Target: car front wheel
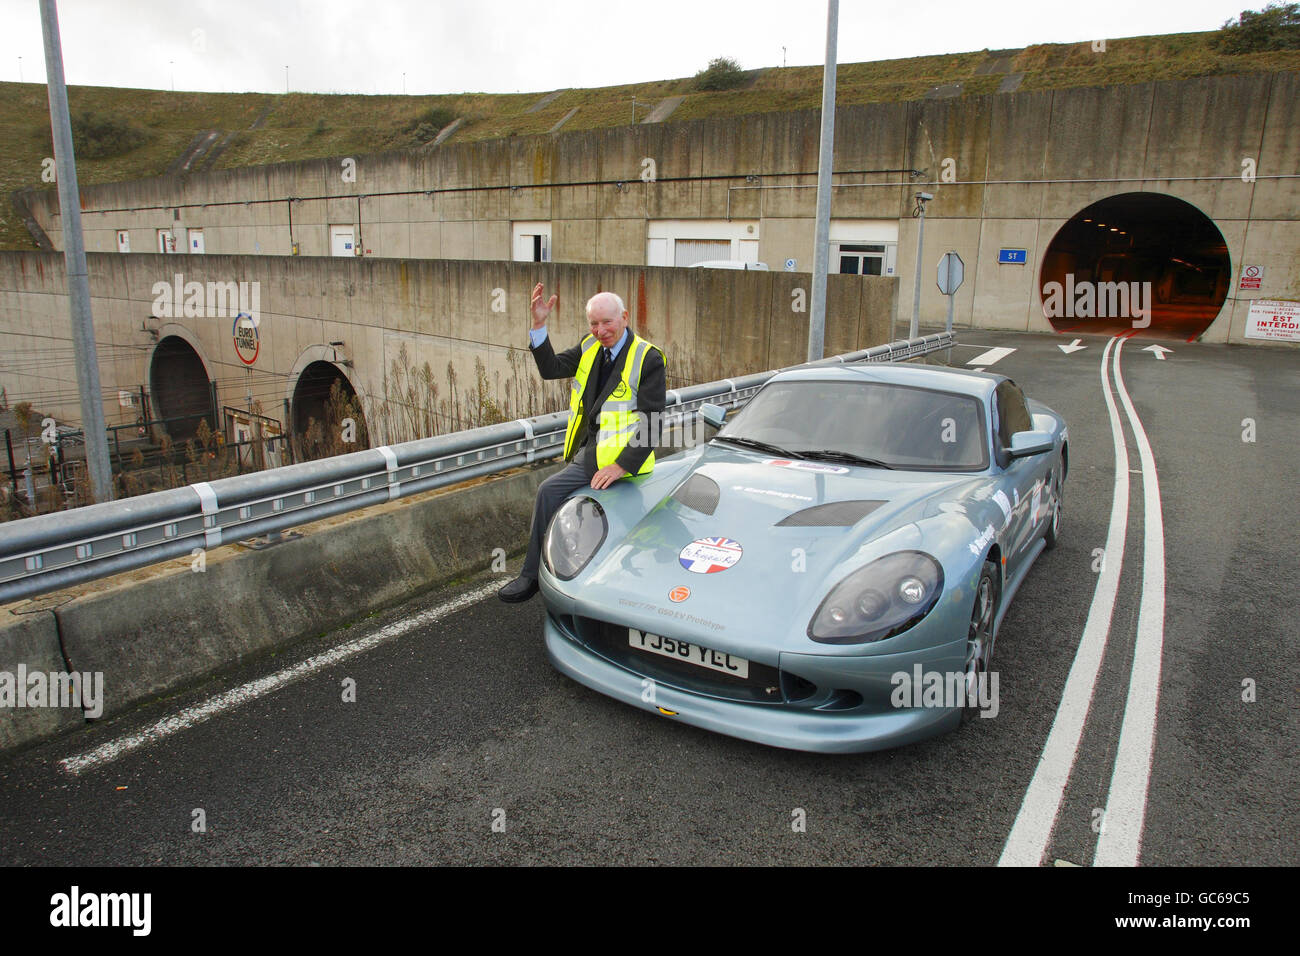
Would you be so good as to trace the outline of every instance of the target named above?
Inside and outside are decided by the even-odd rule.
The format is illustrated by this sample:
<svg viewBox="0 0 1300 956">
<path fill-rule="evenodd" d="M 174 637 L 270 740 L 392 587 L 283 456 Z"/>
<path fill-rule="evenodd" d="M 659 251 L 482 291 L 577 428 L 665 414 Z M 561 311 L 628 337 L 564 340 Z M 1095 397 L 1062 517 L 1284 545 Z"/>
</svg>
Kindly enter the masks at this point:
<svg viewBox="0 0 1300 956">
<path fill-rule="evenodd" d="M 1051 511 L 1048 517 L 1047 527 L 1044 534 L 1044 545 L 1046 551 L 1055 547 L 1058 541 L 1062 522 L 1062 488 L 1060 476 L 1057 472 L 1053 471 L 1050 484 Z"/>
<path fill-rule="evenodd" d="M 985 561 L 975 592 L 975 599 L 969 627 L 965 666 L 966 694 L 966 705 L 963 709 L 963 719 L 969 719 L 978 713 L 980 700 L 987 701 L 990 691 L 987 677 L 994 644 L 994 623 L 996 619 L 999 593 L 997 565 L 991 561 Z"/>
</svg>

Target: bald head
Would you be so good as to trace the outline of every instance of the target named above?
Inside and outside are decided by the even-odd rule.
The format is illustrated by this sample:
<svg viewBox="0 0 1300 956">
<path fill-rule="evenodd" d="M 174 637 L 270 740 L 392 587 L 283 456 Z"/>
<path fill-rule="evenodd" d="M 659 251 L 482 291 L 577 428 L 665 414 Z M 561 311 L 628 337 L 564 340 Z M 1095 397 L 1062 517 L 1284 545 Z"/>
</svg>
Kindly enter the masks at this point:
<svg viewBox="0 0 1300 956">
<path fill-rule="evenodd" d="M 625 306 L 620 296 L 611 292 L 599 292 L 590 298 L 586 306 L 587 316 L 623 315 L 626 311 Z"/>
<path fill-rule="evenodd" d="M 600 341 L 602 346 L 609 348 L 618 342 L 627 326 L 628 314 L 622 299 L 618 295 L 611 292 L 601 292 L 589 298 L 586 308 L 591 333 Z"/>
</svg>

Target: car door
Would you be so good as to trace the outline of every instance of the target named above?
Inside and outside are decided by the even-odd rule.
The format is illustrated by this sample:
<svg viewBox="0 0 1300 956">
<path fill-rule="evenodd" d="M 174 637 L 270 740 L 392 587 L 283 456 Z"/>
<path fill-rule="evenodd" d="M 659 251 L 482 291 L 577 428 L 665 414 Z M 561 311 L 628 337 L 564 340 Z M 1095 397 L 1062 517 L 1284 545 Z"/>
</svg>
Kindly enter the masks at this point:
<svg viewBox="0 0 1300 956">
<path fill-rule="evenodd" d="M 1008 577 L 1019 573 L 1045 511 L 1046 484 L 1045 479 L 1050 456 L 1042 455 L 1014 458 L 1010 456 L 1011 436 L 1019 431 L 1032 430 L 1033 422 L 1022 392 L 1011 380 L 1005 380 L 995 389 L 993 406 L 995 454 L 1004 472 L 1004 492 L 1010 500 L 1011 510 L 1007 531 L 1003 539 L 1009 545 L 1006 556 Z"/>
</svg>

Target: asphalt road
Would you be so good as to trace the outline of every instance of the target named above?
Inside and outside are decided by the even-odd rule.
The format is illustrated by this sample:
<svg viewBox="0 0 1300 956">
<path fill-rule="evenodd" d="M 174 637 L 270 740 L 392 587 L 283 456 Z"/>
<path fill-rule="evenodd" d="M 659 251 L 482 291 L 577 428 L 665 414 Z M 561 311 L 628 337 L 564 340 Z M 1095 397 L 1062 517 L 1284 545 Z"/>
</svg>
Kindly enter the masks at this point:
<svg viewBox="0 0 1300 956">
<path fill-rule="evenodd" d="M 547 664 L 540 639 L 543 604 L 505 606 L 489 595 L 437 617 L 435 609 L 509 578 L 491 574 L 299 646 L 128 716 L 0 760 L 0 862 L 7 865 L 569 863 L 996 864 L 1004 853 L 1049 738 L 1099 582 L 1098 555 L 1110 534 L 1116 458 L 1100 370 L 1107 337 L 1081 335 L 1081 350 L 1060 350 L 1073 337 L 968 331 L 950 361 L 964 366 L 992 346 L 1015 349 L 992 365 L 1068 418 L 1072 445 L 1063 541 L 1040 557 L 1005 618 L 993 665 L 1001 674 L 999 714 L 918 746 L 874 754 L 828 757 L 783 751 L 718 736 L 614 702 L 563 678 Z M 1128 522 L 1114 609 L 1086 724 L 1041 860 L 1093 864 L 1103 826 L 1120 817 L 1114 774 L 1129 699 L 1140 612 L 1155 605 L 1149 526 L 1163 530 L 1164 583 L 1157 676 L 1148 659 L 1138 678 L 1159 692 L 1139 855 L 1142 865 L 1300 865 L 1300 657 L 1294 565 L 1300 372 L 1295 351 L 1164 342 L 1173 352 L 1158 360 L 1144 337 L 1124 346 L 1119 366 L 1159 471 L 1160 525 L 1149 511 L 1139 445 L 1120 407 L 1128 456 Z M 377 633 L 389 639 L 258 697 L 74 774 L 59 763 L 346 643 Z M 355 681 L 355 702 L 344 701 L 347 679 Z"/>
</svg>

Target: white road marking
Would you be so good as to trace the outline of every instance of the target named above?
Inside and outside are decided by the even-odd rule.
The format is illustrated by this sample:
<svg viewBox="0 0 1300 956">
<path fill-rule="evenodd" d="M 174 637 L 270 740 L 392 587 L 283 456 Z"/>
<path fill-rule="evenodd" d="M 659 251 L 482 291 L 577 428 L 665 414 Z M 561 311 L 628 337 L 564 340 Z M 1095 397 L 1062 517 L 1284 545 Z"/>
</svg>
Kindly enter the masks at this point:
<svg viewBox="0 0 1300 956">
<path fill-rule="evenodd" d="M 87 752 L 59 761 L 59 766 L 68 773 L 77 775 L 112 761 L 138 748 L 165 738 L 274 691 L 294 681 L 385 643 L 417 627 L 435 622 L 449 614 L 478 602 L 498 590 L 500 584 L 491 584 L 466 593 L 446 603 L 411 617 L 391 623 L 372 633 L 312 657 L 275 674 L 249 682 L 157 722 L 144 730 L 109 741 Z"/>
<path fill-rule="evenodd" d="M 1062 344 L 1057 347 L 1066 354 L 1070 354 L 1076 351 L 1082 350 L 1087 348 L 1087 346 L 1081 344 L 1081 339 L 1075 338 L 1070 344 L 1066 345 Z"/>
<path fill-rule="evenodd" d="M 967 364 L 971 366 L 979 365 L 987 367 L 994 364 L 1017 350 L 1010 347 L 996 347 L 991 348 L 968 361 Z"/>
<path fill-rule="evenodd" d="M 1148 351 L 1153 352 L 1157 360 L 1165 360 L 1165 353 L 1172 353 L 1172 350 L 1157 344 L 1154 344 L 1143 349 L 1142 351 Z"/>
<path fill-rule="evenodd" d="M 1122 341 L 1116 351 L 1115 375 L 1116 385 L 1137 444 L 1143 474 L 1144 524 L 1143 580 L 1133 663 L 1116 758 L 1102 827 L 1094 859 L 1094 866 L 1134 866 L 1138 865 L 1154 748 L 1160 686 L 1165 608 L 1165 552 L 1161 502 L 1155 460 L 1148 438 L 1128 393 L 1118 364 Z"/>
<path fill-rule="evenodd" d="M 997 865 L 1001 866 L 1037 866 L 1042 863 L 1077 754 L 1109 634 L 1123 561 L 1129 505 L 1128 456 L 1121 424 L 1107 376 L 1107 367 L 1116 339 L 1111 339 L 1105 348 L 1101 368 L 1102 389 L 1112 432 L 1115 463 L 1111 516 L 1103 554 L 1103 562 L 1076 655 L 1068 675 L 1060 703 L 1041 756 Z"/>
</svg>

